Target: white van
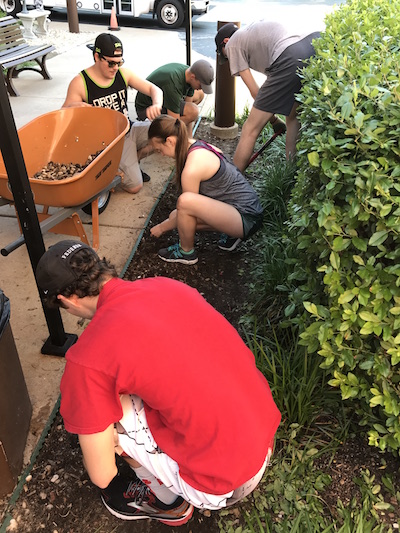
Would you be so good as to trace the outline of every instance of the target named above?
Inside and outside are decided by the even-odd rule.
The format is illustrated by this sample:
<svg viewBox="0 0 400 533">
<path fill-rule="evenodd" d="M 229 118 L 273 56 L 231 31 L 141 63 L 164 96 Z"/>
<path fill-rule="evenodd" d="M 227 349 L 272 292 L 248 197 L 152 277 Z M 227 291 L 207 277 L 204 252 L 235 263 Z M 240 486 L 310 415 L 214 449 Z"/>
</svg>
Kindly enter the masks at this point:
<svg viewBox="0 0 400 533">
<path fill-rule="evenodd" d="M 162 27 L 173 29 L 183 25 L 185 17 L 185 0 L 116 0 L 116 14 L 123 16 L 127 16 L 138 17 L 143 14 L 153 13 L 153 19 L 156 15 L 159 23 Z M 77 0 L 77 5 L 78 13 L 111 14 L 111 10 L 114 4 L 114 0 Z M 8 14 L 13 16 L 22 10 L 22 0 L 0 0 L 0 8 Z M 209 4 L 209 0 L 191 0 L 192 12 L 193 15 L 200 15 L 208 12 Z M 61 9 L 66 10 L 66 0 L 44 0 L 44 4 L 47 9 Z M 34 6 L 34 0 L 26 0 L 26 6 Z"/>
</svg>

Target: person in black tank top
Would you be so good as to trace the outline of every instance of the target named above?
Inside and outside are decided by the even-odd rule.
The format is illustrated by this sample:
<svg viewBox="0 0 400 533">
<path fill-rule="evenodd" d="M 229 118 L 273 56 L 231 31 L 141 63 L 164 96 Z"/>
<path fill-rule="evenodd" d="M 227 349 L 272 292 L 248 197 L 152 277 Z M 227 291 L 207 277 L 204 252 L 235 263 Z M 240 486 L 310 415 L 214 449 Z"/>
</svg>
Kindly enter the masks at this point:
<svg viewBox="0 0 400 533">
<path fill-rule="evenodd" d="M 98 36 L 93 47 L 94 64 L 74 77 L 69 85 L 65 102 L 62 107 L 96 106 L 110 108 L 122 113 L 129 119 L 127 99 L 127 89 L 131 87 L 149 96 L 153 104 L 148 109 L 148 118 L 152 120 L 161 113 L 163 98 L 163 93 L 156 85 L 138 76 L 128 69 L 124 68 L 123 49 L 122 42 L 112 34 L 103 33 Z M 130 130 L 126 135 L 119 168 L 123 178 L 122 185 L 123 189 L 131 193 L 137 193 L 143 187 L 143 181 L 149 181 L 149 177 L 140 170 L 139 161 L 151 152 L 147 135 L 149 123 L 132 123 Z"/>
</svg>

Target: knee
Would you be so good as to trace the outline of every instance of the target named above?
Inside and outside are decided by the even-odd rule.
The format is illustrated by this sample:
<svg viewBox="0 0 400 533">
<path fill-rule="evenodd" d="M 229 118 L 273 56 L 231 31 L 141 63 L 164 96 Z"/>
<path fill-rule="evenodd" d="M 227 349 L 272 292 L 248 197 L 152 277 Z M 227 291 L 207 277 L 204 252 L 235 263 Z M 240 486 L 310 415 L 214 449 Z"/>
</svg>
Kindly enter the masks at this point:
<svg viewBox="0 0 400 533">
<path fill-rule="evenodd" d="M 183 192 L 178 198 L 176 206 L 176 210 L 179 211 L 188 210 L 192 204 L 193 202 L 193 198 L 197 196 L 199 196 L 194 193 L 188 192 Z"/>
<path fill-rule="evenodd" d="M 203 100 L 205 95 L 202 89 L 194 90 L 193 103 L 198 104 L 200 104 Z"/>
<path fill-rule="evenodd" d="M 131 194 L 136 194 L 142 189 L 143 185 L 144 184 L 140 184 L 140 185 L 133 187 L 126 186 L 122 186 L 123 190 Z"/>
<path fill-rule="evenodd" d="M 191 102 L 190 103 L 186 103 L 184 109 L 184 113 L 182 117 L 181 116 L 182 120 L 186 123 L 189 123 L 194 121 L 198 118 L 199 114 L 199 109 L 196 104 L 195 104 Z"/>
</svg>

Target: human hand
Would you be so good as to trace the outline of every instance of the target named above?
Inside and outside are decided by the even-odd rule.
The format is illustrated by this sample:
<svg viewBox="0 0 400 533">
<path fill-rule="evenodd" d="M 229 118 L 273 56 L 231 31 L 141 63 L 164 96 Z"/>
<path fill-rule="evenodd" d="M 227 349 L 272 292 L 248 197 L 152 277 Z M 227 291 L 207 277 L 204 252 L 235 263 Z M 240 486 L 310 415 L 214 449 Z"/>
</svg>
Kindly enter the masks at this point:
<svg viewBox="0 0 400 533">
<path fill-rule="evenodd" d="M 162 109 L 160 105 L 154 104 L 156 105 L 149 106 L 146 110 L 146 115 L 149 120 L 153 120 L 160 115 L 161 115 Z"/>
<path fill-rule="evenodd" d="M 154 237 L 158 238 L 164 233 L 162 229 L 161 228 L 162 223 L 159 224 L 155 226 L 150 229 L 150 234 Z"/>
</svg>

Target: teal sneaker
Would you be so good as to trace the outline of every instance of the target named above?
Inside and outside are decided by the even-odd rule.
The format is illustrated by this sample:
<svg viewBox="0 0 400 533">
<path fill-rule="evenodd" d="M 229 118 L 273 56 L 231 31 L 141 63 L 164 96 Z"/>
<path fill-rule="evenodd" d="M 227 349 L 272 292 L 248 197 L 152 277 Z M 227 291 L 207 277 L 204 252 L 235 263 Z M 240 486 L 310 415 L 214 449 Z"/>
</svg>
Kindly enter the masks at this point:
<svg viewBox="0 0 400 533">
<path fill-rule="evenodd" d="M 163 249 L 159 250 L 158 255 L 163 261 L 170 262 L 192 265 L 198 262 L 198 258 L 197 253 L 194 249 L 189 253 L 185 253 L 181 248 L 179 243 L 178 243 Z"/>
</svg>

